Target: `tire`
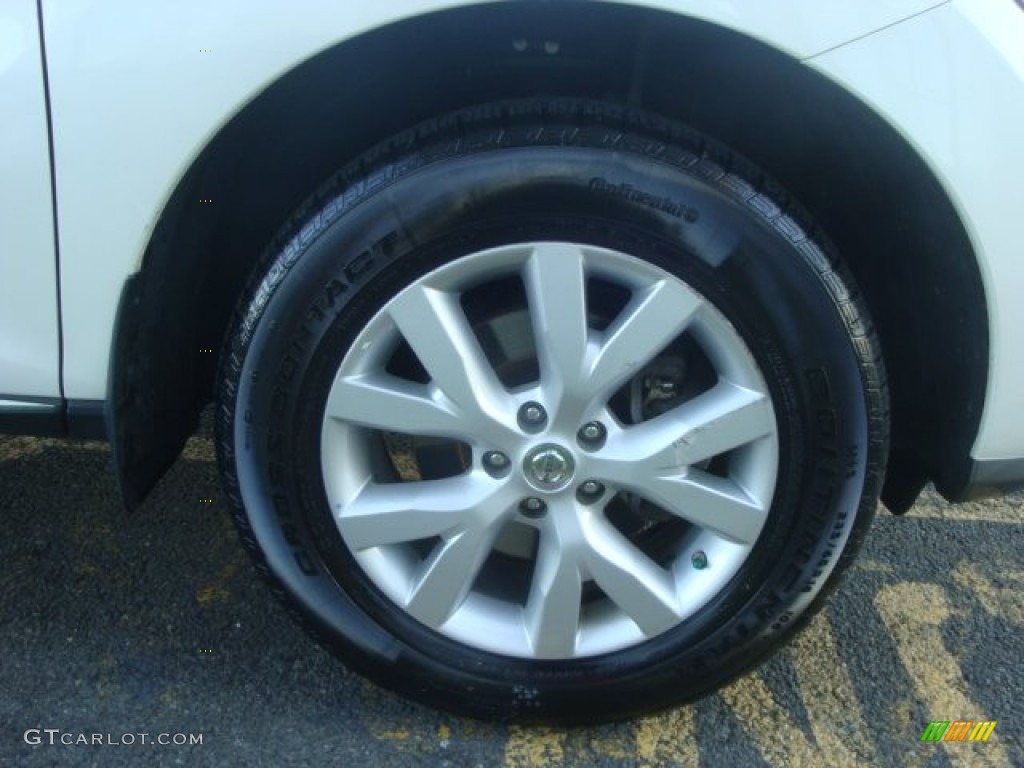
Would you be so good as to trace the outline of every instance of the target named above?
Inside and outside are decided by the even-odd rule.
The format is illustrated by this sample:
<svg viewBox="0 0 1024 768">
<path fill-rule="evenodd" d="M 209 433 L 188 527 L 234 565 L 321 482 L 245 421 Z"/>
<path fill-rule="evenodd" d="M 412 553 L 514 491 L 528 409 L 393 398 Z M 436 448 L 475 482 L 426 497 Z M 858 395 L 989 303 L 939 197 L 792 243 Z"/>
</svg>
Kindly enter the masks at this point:
<svg viewBox="0 0 1024 768">
<path fill-rule="evenodd" d="M 239 529 L 260 570 L 297 619 L 347 664 L 383 686 L 440 709 L 487 719 L 579 723 L 635 716 L 702 696 L 756 665 L 810 618 L 858 550 L 876 508 L 888 444 L 887 391 L 878 343 L 852 281 L 806 215 L 757 169 L 707 138 L 651 115 L 594 102 L 532 101 L 488 105 L 434 120 L 376 147 L 332 179 L 293 219 L 257 269 L 238 311 L 220 374 L 217 427 L 220 466 Z"/>
</svg>

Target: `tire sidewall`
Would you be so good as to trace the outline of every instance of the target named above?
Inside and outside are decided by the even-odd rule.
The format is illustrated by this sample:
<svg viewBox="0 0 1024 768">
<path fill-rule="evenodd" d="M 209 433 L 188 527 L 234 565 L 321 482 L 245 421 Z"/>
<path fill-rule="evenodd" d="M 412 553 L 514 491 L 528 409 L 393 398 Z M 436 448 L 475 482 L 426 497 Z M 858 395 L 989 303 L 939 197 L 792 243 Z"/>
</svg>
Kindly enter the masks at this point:
<svg viewBox="0 0 1024 768">
<path fill-rule="evenodd" d="M 863 371 L 843 310 L 849 291 L 830 270 L 824 247 L 810 239 L 794 220 L 765 205 L 763 212 L 708 171 L 714 164 L 681 150 L 676 162 L 595 146 L 492 146 L 482 142 L 472 149 L 442 143 L 417 154 L 418 163 L 389 163 L 329 200 L 286 244 L 256 291 L 239 327 L 237 391 L 231 411 L 232 463 L 251 541 L 291 605 L 348 662 L 383 684 L 432 703 L 478 715 L 592 718 L 630 714 L 699 695 L 733 677 L 774 647 L 809 610 L 848 544 L 868 522 L 863 497 L 873 459 Z M 321 475 L 319 449 L 324 403 L 337 366 L 357 334 L 386 301 L 415 279 L 455 258 L 499 245 L 556 239 L 609 248 L 636 255 L 680 277 L 716 305 L 744 338 L 769 385 L 779 426 L 780 471 L 770 517 L 754 551 L 730 585 L 692 619 L 644 644 L 612 654 L 566 662 L 512 660 L 464 647 L 420 625 L 390 604 L 359 570 L 334 526 Z"/>
</svg>

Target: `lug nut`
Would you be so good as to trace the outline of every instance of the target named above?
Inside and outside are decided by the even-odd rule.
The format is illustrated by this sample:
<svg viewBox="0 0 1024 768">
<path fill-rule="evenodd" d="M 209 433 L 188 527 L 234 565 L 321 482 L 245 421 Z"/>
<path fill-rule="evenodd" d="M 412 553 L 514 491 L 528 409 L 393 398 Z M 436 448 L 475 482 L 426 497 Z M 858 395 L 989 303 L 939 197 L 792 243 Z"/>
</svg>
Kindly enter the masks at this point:
<svg viewBox="0 0 1024 768">
<path fill-rule="evenodd" d="M 486 471 L 493 476 L 498 476 L 504 473 L 510 466 L 510 460 L 506 455 L 498 451 L 490 451 L 484 454 L 483 463 Z"/>
<path fill-rule="evenodd" d="M 534 497 L 530 497 L 523 500 L 520 505 L 521 512 L 526 516 L 532 518 L 538 518 L 543 516 L 547 510 L 547 506 L 542 499 Z"/>
<path fill-rule="evenodd" d="M 580 429 L 577 436 L 580 443 L 584 448 L 592 450 L 600 447 L 604 442 L 607 436 L 606 428 L 600 422 L 594 421 L 586 424 Z"/>
<path fill-rule="evenodd" d="M 547 422 L 547 414 L 543 407 L 539 403 L 531 401 L 524 404 L 519 410 L 518 418 L 520 426 L 525 430 L 530 431 L 537 431 Z"/>
<path fill-rule="evenodd" d="M 580 502 L 587 504 L 595 502 L 605 494 L 605 486 L 601 483 L 595 480 L 587 480 L 580 485 L 577 492 L 577 497 Z"/>
</svg>

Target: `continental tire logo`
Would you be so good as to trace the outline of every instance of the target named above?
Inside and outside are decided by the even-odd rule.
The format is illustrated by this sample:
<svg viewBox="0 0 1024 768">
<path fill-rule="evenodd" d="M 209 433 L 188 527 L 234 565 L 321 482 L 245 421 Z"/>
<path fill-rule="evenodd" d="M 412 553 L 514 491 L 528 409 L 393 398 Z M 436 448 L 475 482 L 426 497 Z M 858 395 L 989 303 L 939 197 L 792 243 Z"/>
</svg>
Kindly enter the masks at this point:
<svg viewBox="0 0 1024 768">
<path fill-rule="evenodd" d="M 975 742 L 987 742 L 997 724 L 997 721 L 932 721 L 921 736 L 920 741 L 929 742 L 962 742 L 966 741 Z"/>
<path fill-rule="evenodd" d="M 639 189 L 628 183 L 612 183 L 603 178 L 596 177 L 589 180 L 589 189 L 598 193 L 618 198 L 663 212 L 676 218 L 681 218 L 690 223 L 696 222 L 700 216 L 698 211 L 666 196 L 655 194 Z"/>
</svg>

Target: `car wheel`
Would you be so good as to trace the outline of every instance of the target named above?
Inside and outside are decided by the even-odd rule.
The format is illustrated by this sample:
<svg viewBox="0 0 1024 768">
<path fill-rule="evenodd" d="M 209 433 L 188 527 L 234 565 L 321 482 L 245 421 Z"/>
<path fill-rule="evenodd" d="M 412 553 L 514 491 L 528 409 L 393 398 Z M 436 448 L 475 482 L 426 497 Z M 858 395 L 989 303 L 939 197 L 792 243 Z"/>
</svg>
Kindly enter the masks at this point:
<svg viewBox="0 0 1024 768">
<path fill-rule="evenodd" d="M 871 324 L 849 277 L 806 215 L 757 169 L 709 139 L 654 116 L 593 102 L 533 101 L 489 105 L 434 120 L 376 147 L 336 176 L 297 214 L 256 272 L 237 315 L 219 384 L 218 441 L 222 472 L 241 532 L 262 570 L 300 621 L 353 668 L 399 693 L 457 713 L 498 719 L 582 722 L 631 716 L 701 696 L 753 666 L 807 620 L 854 554 L 873 515 L 886 456 L 888 427 L 884 372 Z"/>
</svg>

